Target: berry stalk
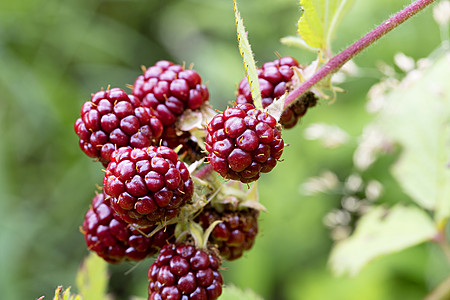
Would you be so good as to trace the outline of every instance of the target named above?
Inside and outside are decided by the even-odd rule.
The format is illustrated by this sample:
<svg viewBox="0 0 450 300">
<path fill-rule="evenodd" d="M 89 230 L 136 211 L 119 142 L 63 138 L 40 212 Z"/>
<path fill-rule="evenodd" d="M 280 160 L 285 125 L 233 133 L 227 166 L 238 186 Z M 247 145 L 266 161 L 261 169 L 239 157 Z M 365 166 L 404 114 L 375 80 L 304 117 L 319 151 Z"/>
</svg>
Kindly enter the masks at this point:
<svg viewBox="0 0 450 300">
<path fill-rule="evenodd" d="M 435 1 L 433 0 L 418 0 L 413 3 L 385 21 L 360 39 L 344 50 L 332 58 L 311 77 L 295 89 L 290 92 L 285 101 L 284 108 L 286 108 L 299 97 L 322 79 L 327 76 L 338 71 L 344 64 L 376 41 L 380 38 Z"/>
</svg>

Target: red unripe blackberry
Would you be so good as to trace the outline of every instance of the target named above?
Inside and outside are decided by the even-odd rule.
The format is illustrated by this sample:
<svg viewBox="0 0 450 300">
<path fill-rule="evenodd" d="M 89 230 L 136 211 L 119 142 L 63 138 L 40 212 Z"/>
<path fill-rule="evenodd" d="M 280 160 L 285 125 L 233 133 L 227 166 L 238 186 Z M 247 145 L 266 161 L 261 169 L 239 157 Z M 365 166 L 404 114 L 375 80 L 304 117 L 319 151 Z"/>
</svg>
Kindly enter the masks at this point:
<svg viewBox="0 0 450 300">
<path fill-rule="evenodd" d="M 119 263 L 125 260 L 133 260 L 138 261 L 155 254 L 166 244 L 174 240 L 174 225 L 170 225 L 165 228 L 160 230 L 150 237 L 149 234 L 155 229 L 151 227 L 144 229 L 137 229 L 124 222 L 116 216 L 110 206 L 110 198 L 102 192 L 93 198 L 91 207 L 86 214 L 83 223 L 82 228 L 88 248 L 96 253 L 110 263 Z"/>
<path fill-rule="evenodd" d="M 141 101 L 134 96 L 125 94 L 126 92 L 118 88 L 114 88 L 104 91 L 99 91 L 92 96 L 90 101 L 84 103 L 81 110 L 81 117 L 76 120 L 74 128 L 76 133 L 80 139 L 79 144 L 82 150 L 90 157 L 99 159 L 103 164 L 106 167 L 110 159 L 110 155 L 117 147 L 128 146 L 140 148 L 152 145 L 159 139 L 163 131 L 163 127 L 161 122 L 153 113 L 149 108 L 141 107 Z"/>
<path fill-rule="evenodd" d="M 245 251 L 250 250 L 254 244 L 255 238 L 258 232 L 258 221 L 259 211 L 255 209 L 248 209 L 236 211 L 228 210 L 221 212 L 219 212 L 209 207 L 201 212 L 197 219 L 200 225 L 206 230 L 211 224 L 217 220 L 223 221 L 215 226 L 209 238 L 209 242 L 217 246 L 222 257 L 227 260 L 234 260 L 241 257 Z"/>
<path fill-rule="evenodd" d="M 168 126 L 174 124 L 179 116 L 187 109 L 195 110 L 200 108 L 209 98 L 209 92 L 205 85 L 202 85 L 202 80 L 199 74 L 195 70 L 189 69 L 184 69 L 184 67 L 168 61 L 163 60 L 156 63 L 156 64 L 146 69 L 143 75 L 138 76 L 134 84 L 133 91 L 133 95 L 142 100 L 142 105 L 152 109 L 157 117 L 161 120 L 164 126 Z"/>
<path fill-rule="evenodd" d="M 107 167 L 103 181 L 105 193 L 111 196 L 111 205 L 114 210 L 125 222 L 143 227 L 153 226 L 155 223 L 170 220 L 178 214 L 180 208 L 193 198 L 193 183 L 186 165 L 178 159 L 177 155 L 172 149 L 163 146 L 157 147 L 151 146 L 142 148 L 123 147 L 114 151 L 111 156 L 111 161 Z"/>
<path fill-rule="evenodd" d="M 171 299 L 188 300 L 212 300 L 216 299 L 221 295 L 222 291 L 223 280 L 219 270 L 221 263 L 220 258 L 212 251 L 197 249 L 193 246 L 184 244 L 168 244 L 162 248 L 159 255 L 149 269 L 148 273 L 149 285 L 148 294 L 149 292 L 149 300 Z"/>
<path fill-rule="evenodd" d="M 281 96 L 291 88 L 294 72 L 291 67 L 299 67 L 298 61 L 291 57 L 282 57 L 274 61 L 264 63 L 260 69 L 257 70 L 261 92 L 263 109 L 271 104 L 275 99 Z M 291 128 L 295 126 L 299 118 L 303 116 L 308 108 L 316 104 L 317 100 L 312 92 L 309 93 L 314 96 L 315 102 L 308 102 L 308 105 L 297 105 L 294 110 L 293 105 L 289 106 L 282 114 L 280 119 L 280 123 L 285 128 Z M 240 82 L 236 100 L 237 104 L 246 103 L 253 103 L 250 86 L 247 77 L 244 77 Z"/>
<path fill-rule="evenodd" d="M 238 104 L 238 105 L 227 109 L 223 112 L 214 116 L 207 126 L 206 149 L 209 153 L 208 159 L 211 164 L 213 169 L 223 177 L 229 179 L 238 180 L 244 183 L 255 181 L 260 177 L 260 173 L 266 173 L 270 171 L 274 168 L 284 149 L 284 143 L 281 137 L 281 131 L 277 125 L 277 121 L 270 115 L 266 112 L 255 109 L 252 104 Z"/>
</svg>

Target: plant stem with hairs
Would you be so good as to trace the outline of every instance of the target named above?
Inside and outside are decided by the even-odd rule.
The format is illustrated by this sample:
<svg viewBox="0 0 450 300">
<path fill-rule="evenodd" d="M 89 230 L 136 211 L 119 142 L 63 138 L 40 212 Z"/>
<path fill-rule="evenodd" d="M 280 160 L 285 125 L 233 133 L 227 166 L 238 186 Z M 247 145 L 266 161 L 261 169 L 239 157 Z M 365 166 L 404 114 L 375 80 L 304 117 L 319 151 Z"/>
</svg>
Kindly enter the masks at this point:
<svg viewBox="0 0 450 300">
<path fill-rule="evenodd" d="M 327 76 L 338 71 L 344 64 L 386 34 L 435 1 L 436 0 L 417 0 L 385 21 L 360 39 L 344 50 L 332 58 L 324 65 L 312 76 L 295 89 L 291 91 L 286 98 L 284 108 L 288 107 L 292 103 L 308 90 L 321 80 Z"/>
</svg>

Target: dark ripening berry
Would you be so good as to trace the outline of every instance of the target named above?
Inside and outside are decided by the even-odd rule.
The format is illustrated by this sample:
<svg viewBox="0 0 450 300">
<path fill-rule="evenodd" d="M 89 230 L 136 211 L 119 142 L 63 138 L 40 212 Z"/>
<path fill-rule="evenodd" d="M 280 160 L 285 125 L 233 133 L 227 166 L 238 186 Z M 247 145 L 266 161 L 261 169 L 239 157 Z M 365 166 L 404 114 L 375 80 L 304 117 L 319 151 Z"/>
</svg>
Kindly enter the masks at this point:
<svg viewBox="0 0 450 300">
<path fill-rule="evenodd" d="M 209 99 L 209 92 L 205 85 L 202 85 L 202 80 L 199 74 L 194 70 L 185 68 L 168 61 L 163 60 L 156 63 L 156 64 L 146 69 L 143 75 L 138 76 L 134 84 L 133 90 L 133 94 L 141 100 L 144 107 L 151 108 L 155 114 L 162 122 L 165 127 L 169 126 L 175 123 L 177 119 L 186 109 L 197 110 Z"/>
<path fill-rule="evenodd" d="M 212 300 L 216 299 L 221 295 L 222 291 L 223 280 L 219 270 L 221 264 L 220 260 L 213 251 L 197 249 L 190 245 L 182 244 L 168 244 L 161 249 L 160 254 L 148 270 L 149 288 L 148 287 L 149 300 L 170 299 L 193 300 Z"/>
<path fill-rule="evenodd" d="M 223 221 L 215 226 L 209 238 L 209 241 L 217 246 L 222 257 L 227 260 L 234 260 L 241 257 L 245 251 L 250 250 L 254 244 L 255 238 L 258 232 L 258 221 L 259 211 L 252 209 L 247 209 L 238 211 L 226 210 L 222 212 L 218 212 L 211 207 L 207 206 L 196 219 L 205 230 L 215 221 L 218 220 Z"/>
<path fill-rule="evenodd" d="M 163 146 L 159 147 L 150 146 L 139 149 L 137 148 L 123 147 L 114 151 L 111 156 L 111 161 L 107 167 L 103 181 L 105 193 L 111 196 L 111 206 L 114 210 L 125 222 L 143 227 L 153 226 L 158 222 L 163 222 L 171 219 L 177 215 L 180 208 L 193 198 L 193 183 L 188 170 L 184 163 L 178 160 L 177 154 L 171 149 Z"/>
<path fill-rule="evenodd" d="M 294 73 L 291 67 L 299 67 L 298 61 L 291 57 L 282 57 L 274 61 L 264 63 L 258 71 L 259 85 L 260 85 L 262 100 L 262 104 L 265 109 L 268 106 L 277 98 L 278 98 L 288 91 L 292 85 L 292 80 Z M 307 92 L 308 96 L 305 100 L 304 96 L 297 100 L 282 113 L 280 120 L 280 124 L 285 128 L 291 128 L 295 126 L 298 121 L 306 112 L 308 108 L 316 105 L 317 101 L 315 94 L 311 92 Z M 248 79 L 246 77 L 241 80 L 237 94 L 236 103 L 240 104 L 245 103 L 253 103 Z"/>
<path fill-rule="evenodd" d="M 111 153 L 118 147 L 128 146 L 140 148 L 152 145 L 157 143 L 163 131 L 163 126 L 161 122 L 149 108 L 141 107 L 141 101 L 134 96 L 128 95 L 122 90 L 118 88 L 115 88 L 104 91 L 99 91 L 92 96 L 90 101 L 85 102 L 81 110 L 81 117 L 76 120 L 74 127 L 76 133 L 79 137 L 79 144 L 82 150 L 90 157 L 99 159 L 103 164 L 106 167 L 110 160 Z"/>
<path fill-rule="evenodd" d="M 281 137 L 281 131 L 277 125 L 277 121 L 266 112 L 262 112 L 254 108 L 253 104 L 238 104 L 238 105 L 227 109 L 222 113 L 216 115 L 210 122 L 207 127 L 206 148 L 209 154 L 208 158 L 214 170 L 226 179 L 238 180 L 244 183 L 252 182 L 258 179 L 261 173 L 267 173 L 273 169 L 281 155 L 284 147 L 284 143 Z"/>
<path fill-rule="evenodd" d="M 138 261 L 155 254 L 165 245 L 174 240 L 174 225 L 170 225 L 150 236 L 149 234 L 155 229 L 151 227 L 143 229 L 138 229 L 122 221 L 113 211 L 110 206 L 110 197 L 101 192 L 93 198 L 91 207 L 86 214 L 83 223 L 82 228 L 88 248 L 96 253 L 106 261 L 112 263 L 119 263 L 125 260 L 131 260 Z"/>
</svg>

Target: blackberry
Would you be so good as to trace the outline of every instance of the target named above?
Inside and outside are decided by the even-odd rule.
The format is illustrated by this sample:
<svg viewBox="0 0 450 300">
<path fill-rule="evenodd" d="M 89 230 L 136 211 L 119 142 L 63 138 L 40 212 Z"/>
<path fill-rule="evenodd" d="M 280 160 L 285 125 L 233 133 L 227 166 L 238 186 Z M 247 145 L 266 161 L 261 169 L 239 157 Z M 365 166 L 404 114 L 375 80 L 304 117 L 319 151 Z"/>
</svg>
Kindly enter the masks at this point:
<svg viewBox="0 0 450 300">
<path fill-rule="evenodd" d="M 149 283 L 148 300 L 170 299 L 191 300 L 212 300 L 216 299 L 221 295 L 222 291 L 223 280 L 219 270 L 221 263 L 220 258 L 212 251 L 197 249 L 193 246 L 185 244 L 168 244 L 162 248 L 159 255 L 149 269 L 148 274 Z"/>
<path fill-rule="evenodd" d="M 275 99 L 281 97 L 285 92 L 290 90 L 294 73 L 291 67 L 299 67 L 298 61 L 291 57 L 282 57 L 274 61 L 264 63 L 260 69 L 258 69 L 258 75 L 261 92 L 263 109 L 271 104 Z M 285 128 L 291 128 L 295 126 L 299 118 L 305 114 L 308 108 L 314 106 L 318 100 L 313 92 L 307 92 L 308 96 L 306 103 L 301 98 L 296 101 L 297 105 L 292 105 L 283 111 L 280 120 L 280 124 Z M 236 101 L 237 104 L 248 103 L 253 103 L 250 87 L 247 77 L 244 77 L 241 81 L 239 85 Z"/>
<path fill-rule="evenodd" d="M 111 205 L 114 210 L 125 222 L 143 227 L 153 226 L 158 222 L 163 222 L 171 219 L 177 215 L 180 208 L 193 198 L 193 183 L 188 170 L 184 163 L 178 159 L 177 155 L 172 149 L 163 146 L 157 147 L 151 146 L 142 148 L 121 147 L 112 153 L 110 162 L 106 170 L 103 182 L 106 194 L 112 196 Z"/>
<path fill-rule="evenodd" d="M 277 125 L 277 121 L 267 113 L 256 109 L 252 104 L 238 104 L 213 117 L 207 126 L 206 149 L 209 154 L 208 158 L 214 170 L 226 179 L 238 180 L 244 183 L 255 181 L 260 177 L 260 173 L 266 173 L 270 171 L 274 168 L 284 149 L 284 143 L 281 137 L 281 131 Z"/>
<path fill-rule="evenodd" d="M 93 198 L 92 205 L 86 214 L 83 222 L 82 229 L 88 248 L 110 263 L 119 263 L 125 260 L 131 260 L 138 261 L 155 254 L 166 244 L 174 240 L 174 225 L 170 225 L 165 228 L 158 231 L 151 236 L 147 236 L 155 229 L 152 227 L 140 230 L 124 222 L 116 216 L 110 206 L 110 198 L 102 192 Z"/>
<path fill-rule="evenodd" d="M 145 70 L 143 75 L 138 76 L 134 84 L 132 93 L 142 101 L 142 105 L 152 109 L 157 117 L 160 119 L 165 127 L 169 126 L 175 123 L 177 119 L 186 109 L 197 110 L 209 99 L 209 93 L 200 76 L 195 70 L 189 69 L 185 69 L 182 65 L 177 65 L 169 61 L 162 60 Z"/>
<path fill-rule="evenodd" d="M 224 210 L 222 213 L 217 211 L 211 207 L 206 207 L 196 219 L 205 230 L 215 221 L 219 220 L 223 221 L 215 226 L 209 238 L 209 241 L 217 246 L 222 257 L 227 260 L 234 260 L 241 257 L 245 251 L 250 250 L 254 244 L 255 238 L 258 232 L 258 221 L 259 211 L 255 209 L 245 209 L 237 211 L 229 210 Z"/>
<path fill-rule="evenodd" d="M 141 148 L 148 146 L 157 142 L 163 131 L 163 127 L 161 121 L 157 118 L 149 108 L 141 107 L 141 101 L 134 96 L 125 94 L 126 92 L 118 88 L 114 88 L 103 91 L 99 91 L 92 96 L 90 101 L 84 103 L 81 110 L 81 117 L 76 120 L 74 128 L 76 133 L 80 137 L 79 144 L 82 150 L 90 157 L 99 159 L 106 168 L 111 154 L 117 147 L 128 146 Z"/>
</svg>

